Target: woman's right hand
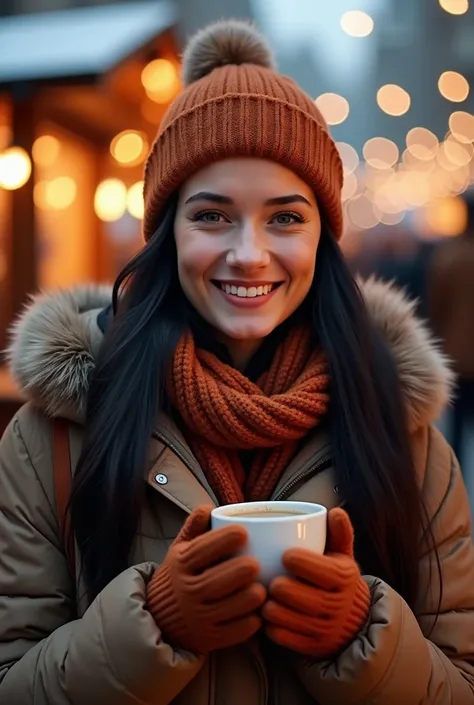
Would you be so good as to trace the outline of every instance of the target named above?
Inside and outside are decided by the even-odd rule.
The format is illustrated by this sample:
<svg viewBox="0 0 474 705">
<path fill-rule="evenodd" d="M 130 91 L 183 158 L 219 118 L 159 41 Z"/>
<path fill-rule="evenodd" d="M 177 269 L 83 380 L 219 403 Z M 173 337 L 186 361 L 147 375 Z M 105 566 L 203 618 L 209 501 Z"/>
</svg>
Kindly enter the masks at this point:
<svg viewBox="0 0 474 705">
<path fill-rule="evenodd" d="M 254 557 L 234 555 L 247 543 L 247 532 L 243 526 L 233 525 L 214 531 L 205 531 L 209 527 L 210 509 L 201 507 L 189 517 L 178 538 L 171 546 L 163 563 L 155 572 L 147 588 L 148 607 L 163 635 L 170 645 L 186 649 L 199 654 L 204 654 L 245 641 L 254 635 L 261 627 L 261 619 L 258 612 L 266 600 L 266 589 L 255 581 L 259 572 L 259 563 Z"/>
</svg>

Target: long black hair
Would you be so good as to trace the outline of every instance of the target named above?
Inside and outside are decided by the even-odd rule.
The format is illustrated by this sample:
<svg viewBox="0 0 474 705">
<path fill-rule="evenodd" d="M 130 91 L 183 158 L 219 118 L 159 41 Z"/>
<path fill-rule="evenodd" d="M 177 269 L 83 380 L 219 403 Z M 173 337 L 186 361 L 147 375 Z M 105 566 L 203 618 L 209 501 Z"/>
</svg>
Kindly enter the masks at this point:
<svg viewBox="0 0 474 705">
<path fill-rule="evenodd" d="M 178 281 L 176 252 L 173 234 L 176 200 L 172 199 L 157 231 L 141 252 L 120 273 L 113 289 L 114 317 L 106 333 L 90 387 L 83 446 L 74 479 L 71 501 L 71 528 L 78 542 L 89 600 L 93 599 L 105 585 L 127 566 L 136 531 L 146 485 L 144 479 L 148 445 L 157 411 L 166 403 L 165 377 L 174 349 L 187 324 L 187 307 Z M 413 606 L 418 593 L 420 552 L 414 540 L 426 528 L 419 489 L 417 485 L 398 373 L 389 349 L 369 317 L 363 298 L 332 234 L 324 227 L 318 251 L 314 282 L 306 300 L 314 332 L 329 361 L 331 380 L 330 430 L 334 463 L 340 494 L 344 498 L 355 529 L 357 557 L 365 572 L 383 578 Z"/>
</svg>

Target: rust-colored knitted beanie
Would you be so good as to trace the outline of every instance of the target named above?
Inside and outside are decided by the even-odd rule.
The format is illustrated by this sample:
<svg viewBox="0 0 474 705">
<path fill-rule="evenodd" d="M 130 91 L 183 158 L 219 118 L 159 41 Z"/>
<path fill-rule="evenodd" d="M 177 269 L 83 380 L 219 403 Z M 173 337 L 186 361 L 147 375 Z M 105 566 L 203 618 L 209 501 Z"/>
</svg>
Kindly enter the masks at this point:
<svg viewBox="0 0 474 705">
<path fill-rule="evenodd" d="M 276 72 L 271 53 L 265 40 L 254 27 L 246 22 L 232 20 L 215 23 L 197 33 L 187 46 L 183 59 L 183 76 L 185 88 L 169 108 L 163 120 L 146 164 L 144 190 L 145 207 L 143 228 L 146 241 L 156 232 L 162 209 L 173 192 L 190 176 L 204 166 L 221 159 L 238 156 L 249 156 L 267 159 L 286 166 L 312 187 L 334 235 L 340 239 L 343 223 L 341 201 L 343 174 L 341 159 L 323 118 L 312 99 L 294 81 Z"/>
</svg>

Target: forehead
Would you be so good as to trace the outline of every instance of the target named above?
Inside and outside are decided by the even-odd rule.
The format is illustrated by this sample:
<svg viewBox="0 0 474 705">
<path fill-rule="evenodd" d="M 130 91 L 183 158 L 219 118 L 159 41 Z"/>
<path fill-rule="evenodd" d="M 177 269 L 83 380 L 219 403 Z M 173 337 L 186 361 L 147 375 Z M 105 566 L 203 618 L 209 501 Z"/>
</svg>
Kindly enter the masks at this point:
<svg viewBox="0 0 474 705">
<path fill-rule="evenodd" d="M 180 200 L 184 201 L 199 191 L 207 191 L 230 197 L 236 203 L 250 203 L 260 204 L 270 199 L 291 194 L 300 194 L 316 205 L 315 197 L 310 187 L 292 171 L 276 162 L 250 157 L 238 157 L 219 161 L 208 165 L 191 176 L 183 185 L 180 192 Z"/>
</svg>

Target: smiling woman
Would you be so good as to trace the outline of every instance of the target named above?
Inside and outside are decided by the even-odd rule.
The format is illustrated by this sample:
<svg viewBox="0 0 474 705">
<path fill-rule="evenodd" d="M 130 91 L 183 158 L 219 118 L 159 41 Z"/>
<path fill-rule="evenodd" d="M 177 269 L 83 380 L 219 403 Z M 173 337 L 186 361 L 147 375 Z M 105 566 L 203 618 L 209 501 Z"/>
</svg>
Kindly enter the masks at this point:
<svg viewBox="0 0 474 705">
<path fill-rule="evenodd" d="M 226 346 L 236 367 L 243 369 L 266 336 L 292 315 L 305 299 L 314 278 L 317 250 L 321 232 L 321 220 L 314 193 L 308 185 L 289 169 L 271 161 L 245 157 L 221 160 L 203 168 L 186 181 L 180 191 L 175 222 L 175 234 L 179 278 L 182 289 L 195 309 L 215 330 L 218 337 Z M 215 186 L 219 184 L 219 193 L 215 193 Z"/>
<path fill-rule="evenodd" d="M 474 705 L 474 559 L 467 497 L 457 462 L 442 436 L 431 426 L 450 394 L 451 372 L 403 294 L 378 282 L 355 283 L 338 245 L 342 232 L 342 163 L 315 101 L 275 69 L 265 40 L 246 22 L 211 25 L 192 39 L 184 55 L 185 88 L 167 112 L 146 164 L 144 183 L 144 247 L 120 274 L 113 289 L 64 292 L 35 300 L 17 324 L 9 353 L 14 374 L 30 404 L 21 409 L 3 436 L 0 453 L 0 701 L 11 705 L 304 705 L 446 705 Z M 246 554 L 250 539 L 243 525 L 209 531 L 212 506 L 270 500 L 318 503 L 327 506 L 327 544 L 324 556 L 306 548 L 284 552 L 282 573 L 263 587 L 259 560 Z M 55 514 L 56 489 L 67 487 L 69 457 L 74 471 L 69 515 Z M 68 570 L 65 546 L 77 547 L 77 574 Z M 57 433 L 65 427 L 50 417 L 67 418 L 70 448 Z M 70 518 L 70 531 L 63 535 L 59 527 Z M 62 463 L 51 462 L 60 447 Z"/>
</svg>

